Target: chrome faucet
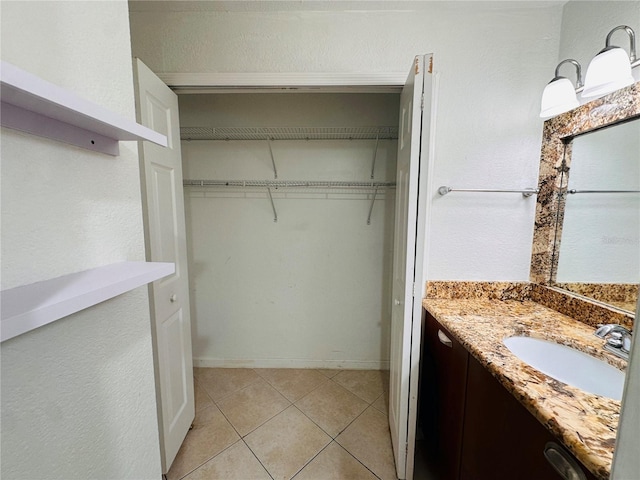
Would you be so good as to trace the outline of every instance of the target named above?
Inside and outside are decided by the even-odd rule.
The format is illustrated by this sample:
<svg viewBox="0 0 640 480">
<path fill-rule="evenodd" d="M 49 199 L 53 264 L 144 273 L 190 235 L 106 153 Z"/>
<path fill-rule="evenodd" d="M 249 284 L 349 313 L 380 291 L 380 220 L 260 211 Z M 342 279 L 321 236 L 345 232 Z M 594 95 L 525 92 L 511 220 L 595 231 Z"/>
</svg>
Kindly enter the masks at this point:
<svg viewBox="0 0 640 480">
<path fill-rule="evenodd" d="M 593 335 L 606 340 L 605 344 L 603 348 L 617 356 L 627 360 L 629 359 L 629 353 L 631 345 L 632 332 L 623 326 L 616 324 L 609 324 L 605 325 L 599 325 Z"/>
</svg>

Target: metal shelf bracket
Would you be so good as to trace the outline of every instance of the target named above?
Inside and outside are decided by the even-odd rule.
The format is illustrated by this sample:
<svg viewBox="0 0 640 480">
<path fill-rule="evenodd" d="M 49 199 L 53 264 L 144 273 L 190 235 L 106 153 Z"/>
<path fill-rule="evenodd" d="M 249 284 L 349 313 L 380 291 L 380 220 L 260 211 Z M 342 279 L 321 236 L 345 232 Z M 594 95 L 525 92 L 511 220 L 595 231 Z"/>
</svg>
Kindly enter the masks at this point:
<svg viewBox="0 0 640 480">
<path fill-rule="evenodd" d="M 267 187 L 267 190 L 270 201 L 272 207 L 274 218 L 274 222 L 276 222 L 277 224 L 278 218 L 276 208 L 274 203 L 270 187 Z"/>
<path fill-rule="evenodd" d="M 274 178 L 276 179 L 278 178 L 277 171 L 272 148 L 271 139 L 272 138 L 268 137 L 267 140 L 268 145 L 271 159 L 274 173 Z"/>
<path fill-rule="evenodd" d="M 376 160 L 378 148 L 379 140 L 379 135 L 376 135 L 376 140 L 372 163 L 371 169 L 371 173 L 370 178 L 374 180 L 374 173 Z"/>
<path fill-rule="evenodd" d="M 367 220 L 367 225 L 370 225 L 371 223 L 371 217 L 375 201 L 378 189 L 377 185 L 374 189 L 374 190 L 371 203 Z"/>
</svg>

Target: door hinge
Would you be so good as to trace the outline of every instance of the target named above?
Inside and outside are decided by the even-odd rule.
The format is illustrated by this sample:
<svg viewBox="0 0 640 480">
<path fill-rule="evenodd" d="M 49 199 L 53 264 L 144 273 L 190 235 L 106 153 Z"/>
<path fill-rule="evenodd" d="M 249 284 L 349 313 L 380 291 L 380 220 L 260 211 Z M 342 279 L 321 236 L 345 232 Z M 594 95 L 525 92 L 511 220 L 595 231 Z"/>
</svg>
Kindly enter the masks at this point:
<svg viewBox="0 0 640 480">
<path fill-rule="evenodd" d="M 421 111 L 425 110 L 424 109 L 424 105 L 425 101 L 424 92 L 421 97 Z"/>
<path fill-rule="evenodd" d="M 416 294 L 416 287 L 415 282 L 413 282 L 412 289 L 412 297 L 415 298 Z"/>
</svg>

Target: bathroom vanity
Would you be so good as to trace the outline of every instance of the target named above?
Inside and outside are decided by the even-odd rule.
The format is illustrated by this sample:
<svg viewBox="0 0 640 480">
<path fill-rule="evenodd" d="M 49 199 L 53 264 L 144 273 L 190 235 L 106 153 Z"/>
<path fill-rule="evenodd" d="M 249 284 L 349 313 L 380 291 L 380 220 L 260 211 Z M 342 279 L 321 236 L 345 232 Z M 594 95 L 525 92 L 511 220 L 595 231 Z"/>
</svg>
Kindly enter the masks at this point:
<svg viewBox="0 0 640 480">
<path fill-rule="evenodd" d="M 599 324 L 617 324 L 632 331 L 634 314 L 623 306 L 637 304 L 630 294 L 638 291 L 637 246 L 633 241 L 638 221 L 638 138 L 640 114 L 640 83 L 636 83 L 544 122 L 531 264 L 530 283 L 428 282 L 424 302 L 419 424 L 424 435 L 426 460 L 438 479 L 609 479 L 621 409 L 621 395 L 597 394 L 544 374 L 512 353 L 503 340 L 512 337 L 532 337 L 575 348 L 623 372 L 628 362 L 604 350 L 604 340 L 593 335 Z M 608 373 L 598 375 L 583 363 L 573 371 L 609 380 Z M 577 473 L 561 476 L 548 460 L 555 460 Z M 621 272 L 620 264 L 630 267 L 623 276 L 613 276 Z M 603 261 L 607 268 L 595 266 L 594 256 Z M 622 377 L 617 370 L 611 375 Z"/>
<path fill-rule="evenodd" d="M 424 434 L 430 465 L 441 479 L 562 479 L 545 457 L 545 449 L 553 448 L 547 455 L 563 456 L 561 462 L 572 463 L 583 473 L 585 479 L 608 478 L 612 458 L 621 401 L 586 392 L 553 379 L 530 366 L 511 353 L 503 342 L 504 338 L 515 336 L 535 337 L 574 347 L 623 370 L 626 362 L 602 350 L 602 341 L 593 336 L 592 328 L 531 299 L 532 285 L 522 284 L 501 293 L 481 291 L 487 284 L 477 284 L 471 297 L 458 292 L 445 298 L 429 296 L 424 300 L 423 349 L 419 424 Z"/>
</svg>

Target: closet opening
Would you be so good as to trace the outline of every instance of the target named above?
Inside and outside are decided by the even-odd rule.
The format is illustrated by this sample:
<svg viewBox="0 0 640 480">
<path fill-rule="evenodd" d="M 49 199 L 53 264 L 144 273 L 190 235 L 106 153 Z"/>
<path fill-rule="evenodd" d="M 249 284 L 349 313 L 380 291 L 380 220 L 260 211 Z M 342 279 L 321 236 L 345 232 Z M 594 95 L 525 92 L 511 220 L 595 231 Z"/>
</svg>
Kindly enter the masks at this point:
<svg viewBox="0 0 640 480">
<path fill-rule="evenodd" d="M 245 93 L 179 94 L 179 98 L 194 367 L 221 367 L 353 369 L 389 370 L 389 360 L 397 140 L 400 94 L 395 92 L 371 93 Z"/>
</svg>

